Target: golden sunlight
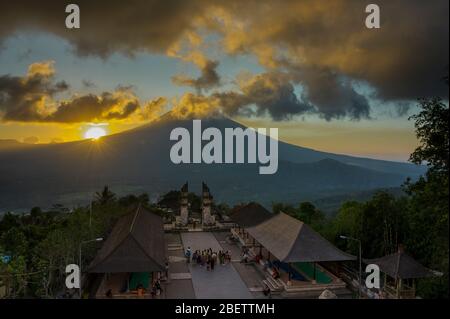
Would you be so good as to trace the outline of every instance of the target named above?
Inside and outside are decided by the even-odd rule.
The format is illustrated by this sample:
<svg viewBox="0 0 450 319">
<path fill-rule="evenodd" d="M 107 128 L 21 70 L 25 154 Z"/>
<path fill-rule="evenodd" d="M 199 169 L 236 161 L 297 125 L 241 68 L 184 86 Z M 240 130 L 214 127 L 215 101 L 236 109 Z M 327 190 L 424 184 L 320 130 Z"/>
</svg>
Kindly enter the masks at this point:
<svg viewBox="0 0 450 319">
<path fill-rule="evenodd" d="M 84 134 L 84 138 L 90 139 L 94 139 L 96 140 L 103 136 L 105 136 L 107 133 L 105 129 L 101 127 L 95 126 L 96 127 L 91 127 L 86 130 Z"/>
</svg>

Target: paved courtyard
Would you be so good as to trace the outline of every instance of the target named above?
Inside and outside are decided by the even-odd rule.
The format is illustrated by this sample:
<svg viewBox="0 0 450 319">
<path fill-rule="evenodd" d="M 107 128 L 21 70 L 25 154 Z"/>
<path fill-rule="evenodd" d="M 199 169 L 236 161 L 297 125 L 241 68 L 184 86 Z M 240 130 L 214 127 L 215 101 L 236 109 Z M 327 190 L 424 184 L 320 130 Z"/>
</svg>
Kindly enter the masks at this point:
<svg viewBox="0 0 450 319">
<path fill-rule="evenodd" d="M 170 281 L 165 282 L 164 297 L 170 299 L 191 299 L 195 298 L 195 294 L 188 267 L 185 260 L 180 235 L 172 233 L 166 233 L 165 238 L 167 245 L 167 252 L 169 263 Z"/>
<path fill-rule="evenodd" d="M 203 267 L 196 264 L 190 264 L 189 268 L 192 278 L 192 283 L 195 293 L 196 298 L 203 299 L 234 298 L 232 299 L 250 299 L 254 296 L 250 293 L 249 289 L 233 265 L 231 264 L 222 265 L 218 264 L 213 271 L 208 271 Z M 181 234 L 182 243 L 185 249 L 190 246 L 193 251 L 206 249 L 210 248 L 217 252 L 220 250 L 226 250 L 217 240 L 213 233 L 205 232 L 190 232 Z"/>
</svg>

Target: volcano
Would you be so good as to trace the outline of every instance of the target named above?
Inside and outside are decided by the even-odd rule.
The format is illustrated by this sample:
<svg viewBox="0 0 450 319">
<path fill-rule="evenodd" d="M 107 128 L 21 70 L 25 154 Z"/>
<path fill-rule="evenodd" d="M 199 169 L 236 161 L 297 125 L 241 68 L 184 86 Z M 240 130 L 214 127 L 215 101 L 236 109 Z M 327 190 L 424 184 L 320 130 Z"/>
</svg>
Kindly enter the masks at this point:
<svg viewBox="0 0 450 319">
<path fill-rule="evenodd" d="M 341 195 L 348 193 L 400 186 L 408 176 L 413 179 L 424 173 L 426 168 L 410 164 L 355 157 L 316 151 L 279 141 L 279 169 L 274 175 L 259 175 L 257 164 L 173 164 L 170 158 L 170 149 L 174 143 L 168 139 L 173 128 L 182 127 L 192 131 L 192 119 L 175 119 L 168 113 L 156 121 L 125 132 L 103 137 L 98 141 L 85 140 L 66 143 L 8 147 L 0 147 L 0 211 L 12 210 L 16 211 L 25 210 L 35 206 L 48 207 L 54 204 L 62 204 L 70 207 L 89 202 L 94 192 L 107 185 L 119 195 L 147 192 L 153 200 L 169 190 L 178 189 L 188 180 L 191 190 L 199 189 L 202 181 L 207 182 L 216 201 L 232 204 L 254 201 L 269 205 L 273 202 L 297 203 L 301 201 Z M 218 117 L 202 119 L 202 128 L 215 127 L 223 131 L 227 128 L 246 127 L 228 118 Z"/>
</svg>

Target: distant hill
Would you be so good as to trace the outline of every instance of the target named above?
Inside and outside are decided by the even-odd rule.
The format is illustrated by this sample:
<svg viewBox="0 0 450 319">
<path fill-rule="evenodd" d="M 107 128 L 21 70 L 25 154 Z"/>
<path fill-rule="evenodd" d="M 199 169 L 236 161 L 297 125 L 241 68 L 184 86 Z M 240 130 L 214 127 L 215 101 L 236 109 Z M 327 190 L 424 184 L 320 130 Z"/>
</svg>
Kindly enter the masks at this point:
<svg viewBox="0 0 450 319">
<path fill-rule="evenodd" d="M 406 163 L 401 163 L 354 157 L 317 151 L 281 142 L 279 146 L 279 169 L 275 175 L 258 175 L 259 164 L 191 164 L 175 165 L 170 161 L 169 152 L 174 142 L 169 140 L 170 131 L 175 127 L 184 127 L 192 131 L 192 120 L 173 119 L 169 113 L 158 121 L 121 133 L 104 137 L 98 142 L 87 140 L 56 144 L 42 144 L 25 147 L 0 149 L 0 211 L 26 209 L 33 206 L 47 207 L 58 202 L 70 206 L 88 202 L 94 191 L 98 190 L 104 185 L 109 185 L 112 190 L 120 194 L 146 192 L 153 198 L 172 189 L 179 189 L 185 181 L 189 181 L 189 190 L 200 193 L 201 181 L 206 181 L 216 200 L 231 203 L 255 201 L 268 205 L 273 201 L 281 201 L 291 203 L 345 194 L 350 192 L 372 190 L 377 188 L 398 187 L 408 177 L 416 178 L 424 172 L 425 168 Z M 244 126 L 227 118 L 202 119 L 202 127 L 218 127 L 222 132 L 228 127 Z"/>
<path fill-rule="evenodd" d="M 34 145 L 32 144 L 22 143 L 14 139 L 0 139 L 0 151 L 13 150 L 20 148 L 32 147 Z"/>
</svg>

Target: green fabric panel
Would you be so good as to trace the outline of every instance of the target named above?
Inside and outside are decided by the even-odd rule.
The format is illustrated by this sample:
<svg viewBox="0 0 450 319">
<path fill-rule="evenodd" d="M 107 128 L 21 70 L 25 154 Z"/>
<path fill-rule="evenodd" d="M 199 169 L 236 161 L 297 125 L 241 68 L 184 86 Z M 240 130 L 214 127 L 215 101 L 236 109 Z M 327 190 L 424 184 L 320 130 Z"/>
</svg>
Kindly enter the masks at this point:
<svg viewBox="0 0 450 319">
<path fill-rule="evenodd" d="M 295 267 L 308 277 L 311 280 L 315 279 L 314 278 L 314 264 L 312 263 L 306 262 L 303 262 L 299 263 L 294 263 L 294 267 Z M 316 267 L 316 279 L 317 283 L 323 284 L 327 284 L 332 282 L 332 278 L 329 276 L 318 267 Z"/>
<path fill-rule="evenodd" d="M 148 289 L 149 285 L 150 275 L 148 272 L 142 272 L 138 273 L 132 273 L 130 280 L 130 290 L 135 290 L 139 284 L 142 284 L 144 288 Z"/>
</svg>

